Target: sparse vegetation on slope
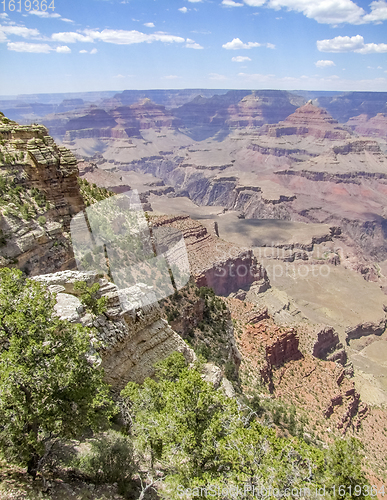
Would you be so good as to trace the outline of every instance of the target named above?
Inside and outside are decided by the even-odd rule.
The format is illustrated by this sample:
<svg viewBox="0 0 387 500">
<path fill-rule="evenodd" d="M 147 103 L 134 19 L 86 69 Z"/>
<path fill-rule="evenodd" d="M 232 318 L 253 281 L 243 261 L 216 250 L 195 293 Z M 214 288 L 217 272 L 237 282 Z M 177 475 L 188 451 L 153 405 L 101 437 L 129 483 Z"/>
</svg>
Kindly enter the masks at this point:
<svg viewBox="0 0 387 500">
<path fill-rule="evenodd" d="M 108 388 L 103 382 L 103 372 L 96 367 L 90 352 L 90 329 L 60 320 L 54 312 L 55 300 L 42 285 L 35 281 L 23 278 L 21 271 L 4 268 L 0 272 L 0 423 L 0 444 L 2 452 L 12 462 L 27 466 L 28 473 L 34 476 L 42 470 L 53 446 L 58 439 L 77 437 L 88 428 L 96 430 L 107 424 L 114 411 L 114 406 L 109 396 Z"/>
<path fill-rule="evenodd" d="M 227 378 L 237 381 L 237 370 L 233 356 L 233 345 L 232 341 L 233 335 L 232 324 L 229 311 L 223 299 L 215 294 L 212 288 L 206 287 L 199 287 L 191 280 L 186 286 L 168 298 L 160 301 L 164 316 L 171 325 L 188 343 L 198 355 L 222 368 Z"/>
<path fill-rule="evenodd" d="M 128 430 L 148 472 L 150 480 L 161 483 L 159 493 L 163 499 L 199 498 L 206 489 L 213 498 L 224 499 L 232 498 L 232 488 L 249 488 L 243 491 L 257 492 L 266 490 L 268 498 L 275 498 L 274 489 L 279 492 L 295 490 L 295 497 L 312 498 L 316 497 L 316 488 L 326 487 L 326 498 L 354 498 L 354 493 L 348 493 L 348 487 L 355 484 L 368 485 L 361 469 L 362 457 L 356 439 L 345 444 L 337 443 L 327 452 L 307 444 L 304 440 L 296 438 L 287 439 L 278 437 L 275 431 L 259 422 L 256 413 L 233 398 L 228 398 L 201 377 L 200 367 L 188 368 L 181 354 L 175 353 L 156 366 L 156 380 L 148 379 L 141 386 L 130 382 L 121 394 L 125 400 L 128 419 Z M 346 448 L 354 458 L 348 468 L 340 457 Z M 345 490 L 344 494 L 337 489 L 338 477 Z M 362 491 L 358 498 L 367 497 Z"/>
<path fill-rule="evenodd" d="M 85 205 L 89 206 L 97 202 L 113 196 L 116 194 L 104 188 L 99 187 L 95 184 L 89 183 L 86 179 L 82 179 L 78 176 L 78 183 L 80 187 L 81 194 L 84 200 Z"/>
</svg>

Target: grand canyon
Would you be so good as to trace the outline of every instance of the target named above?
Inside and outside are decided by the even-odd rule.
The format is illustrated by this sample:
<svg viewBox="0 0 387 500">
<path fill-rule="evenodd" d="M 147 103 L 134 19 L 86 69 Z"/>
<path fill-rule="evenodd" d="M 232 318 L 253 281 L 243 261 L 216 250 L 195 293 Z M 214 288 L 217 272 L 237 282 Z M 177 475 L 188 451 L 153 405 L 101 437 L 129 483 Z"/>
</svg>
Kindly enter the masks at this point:
<svg viewBox="0 0 387 500">
<path fill-rule="evenodd" d="M 141 383 L 154 373 L 154 363 L 178 350 L 190 364 L 199 356 L 205 358 L 203 377 L 231 398 L 263 399 L 270 408 L 293 408 L 299 427 L 299 437 L 324 449 L 337 437 L 357 437 L 363 444 L 367 459 L 365 469 L 369 482 L 380 487 L 386 482 L 387 406 L 387 92 L 317 92 L 313 91 L 190 89 L 52 96 L 47 102 L 39 102 L 39 96 L 0 102 L 0 176 L 21 189 L 11 194 L 2 186 L 0 229 L 0 267 L 18 268 L 56 294 L 58 316 L 73 322 L 96 327 L 101 345 L 99 350 L 107 381 L 117 393 L 130 381 Z M 120 196 L 129 191 L 137 191 L 150 231 L 180 232 L 186 245 L 191 281 L 157 303 L 141 306 L 147 286 L 137 282 L 132 291 L 133 310 L 122 310 L 117 285 L 91 265 L 80 266 L 72 248 L 71 219 L 102 198 Z M 74 282 L 99 283 L 99 296 L 106 299 L 107 311 L 93 320 L 83 309 Z M 290 436 L 288 421 L 269 422 L 280 436 Z"/>
</svg>

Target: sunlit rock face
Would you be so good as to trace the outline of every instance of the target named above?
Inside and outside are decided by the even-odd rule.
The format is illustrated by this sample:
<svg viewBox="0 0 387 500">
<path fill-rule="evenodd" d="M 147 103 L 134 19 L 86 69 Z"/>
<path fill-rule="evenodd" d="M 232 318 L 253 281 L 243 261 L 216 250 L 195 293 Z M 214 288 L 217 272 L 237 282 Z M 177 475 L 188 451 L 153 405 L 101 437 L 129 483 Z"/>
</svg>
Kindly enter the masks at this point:
<svg viewBox="0 0 387 500">
<path fill-rule="evenodd" d="M 68 149 L 56 145 L 53 139 L 49 136 L 46 128 L 40 125 L 22 126 L 8 120 L 0 115 L 0 139 L 2 139 L 0 165 L 0 173 L 2 180 L 7 187 L 2 195 L 0 226 L 5 241 L 0 250 L 0 266 L 16 265 L 30 275 L 35 275 L 45 271 L 51 272 L 75 266 L 68 230 L 72 216 L 84 208 L 83 200 L 79 190 L 77 161 L 74 156 Z"/>
<path fill-rule="evenodd" d="M 116 285 L 100 277 L 94 272 L 66 271 L 34 277 L 34 279 L 47 286 L 51 292 L 57 293 L 57 300 L 56 311 L 61 318 L 95 327 L 96 335 L 101 344 L 98 350 L 105 373 L 105 380 L 116 390 L 120 390 L 130 381 L 141 383 L 148 377 L 154 375 L 154 364 L 170 355 L 173 351 L 178 351 L 183 354 L 188 362 L 193 362 L 196 358 L 194 353 L 185 342 L 170 326 L 161 316 L 161 311 L 157 302 L 143 306 L 143 296 L 149 293 L 148 287 L 140 284 L 124 290 L 127 299 L 134 306 L 129 310 L 123 310 L 120 296 L 124 291 L 118 289 Z M 84 281 L 90 286 L 96 283 L 100 283 L 99 296 L 107 298 L 107 307 L 106 312 L 94 318 L 85 311 L 77 298 L 79 292 L 74 289 L 74 284 L 78 281 Z"/>
</svg>

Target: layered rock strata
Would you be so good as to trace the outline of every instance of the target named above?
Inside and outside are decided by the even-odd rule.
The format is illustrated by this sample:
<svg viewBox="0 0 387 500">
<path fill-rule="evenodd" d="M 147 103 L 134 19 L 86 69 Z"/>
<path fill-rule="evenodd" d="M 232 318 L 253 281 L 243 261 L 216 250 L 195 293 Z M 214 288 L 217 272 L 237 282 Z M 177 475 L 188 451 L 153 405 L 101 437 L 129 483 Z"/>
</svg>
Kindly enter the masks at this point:
<svg viewBox="0 0 387 500">
<path fill-rule="evenodd" d="M 198 222 L 191 219 L 187 216 L 162 216 L 151 218 L 152 228 L 174 228 L 182 233 L 186 245 L 191 272 L 198 286 L 205 286 L 213 288 L 216 294 L 225 296 L 242 288 L 247 287 L 254 282 L 260 282 L 262 292 L 269 287 L 269 281 L 265 270 L 257 261 L 251 249 L 246 251 L 235 245 L 224 241 L 209 233 L 206 228 Z"/>
<path fill-rule="evenodd" d="M 313 136 L 319 139 L 331 139 L 335 140 L 346 139 L 350 137 L 350 132 L 343 127 L 325 110 L 313 105 L 310 101 L 306 104 L 299 108 L 282 122 L 277 125 L 270 127 L 267 134 L 272 137 L 279 137 L 288 135 Z"/>
<path fill-rule="evenodd" d="M 141 308 L 142 298 L 151 291 L 146 285 L 140 284 L 120 292 L 116 286 L 92 272 L 65 271 L 57 273 L 37 276 L 34 279 L 48 286 L 49 290 L 57 294 L 57 313 L 61 318 L 95 327 L 101 346 L 98 350 L 105 373 L 106 382 L 112 385 L 118 392 L 130 381 L 141 383 L 148 377 L 154 374 L 153 365 L 175 351 L 181 352 L 189 363 L 196 359 L 194 353 L 183 340 L 169 325 L 161 316 L 161 310 L 156 302 Z M 85 312 L 77 296 L 80 293 L 74 290 L 74 284 L 78 281 L 85 281 L 89 286 L 95 283 L 100 283 L 99 295 L 107 299 L 107 311 L 96 318 Z M 123 310 L 120 300 L 120 295 L 123 291 L 133 307 L 129 310 Z"/>
<path fill-rule="evenodd" d="M 386 139 L 387 139 L 387 113 L 378 113 L 377 115 L 371 118 L 365 114 L 353 117 L 348 120 L 347 125 L 358 134 L 364 136 L 380 137 Z"/>
<path fill-rule="evenodd" d="M 75 156 L 66 148 L 57 146 L 45 127 L 39 125 L 23 126 L 0 117 L 0 139 L 2 140 L 0 160 L 0 176 L 5 186 L 2 200 L 0 226 L 5 241 L 0 250 L 0 266 L 16 264 L 28 274 L 34 275 L 40 273 L 42 269 L 50 272 L 75 266 L 68 232 L 71 217 L 84 208 L 77 180 L 78 170 Z"/>
</svg>

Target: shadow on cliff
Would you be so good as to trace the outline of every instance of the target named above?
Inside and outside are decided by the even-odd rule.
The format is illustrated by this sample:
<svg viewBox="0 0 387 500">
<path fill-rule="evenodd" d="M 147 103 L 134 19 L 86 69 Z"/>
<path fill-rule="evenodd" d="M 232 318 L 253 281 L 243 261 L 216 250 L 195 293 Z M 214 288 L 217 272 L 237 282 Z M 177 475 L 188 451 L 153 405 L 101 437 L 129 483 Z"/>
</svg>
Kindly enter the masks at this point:
<svg viewBox="0 0 387 500">
<path fill-rule="evenodd" d="M 225 127 L 221 125 L 200 125 L 184 128 L 179 128 L 178 131 L 183 134 L 189 137 L 195 141 L 200 142 L 209 139 L 211 139 L 218 142 L 222 142 L 230 133 L 230 129 Z"/>
</svg>

